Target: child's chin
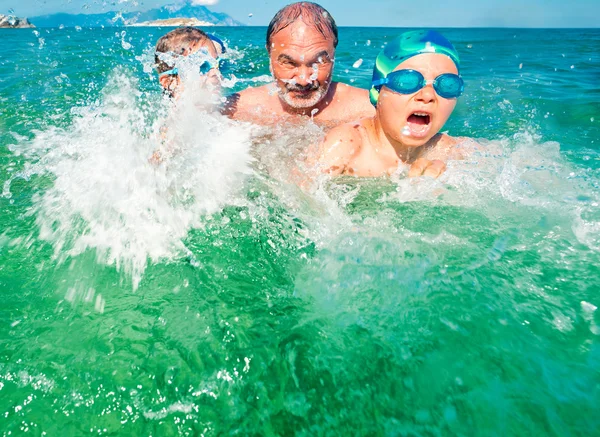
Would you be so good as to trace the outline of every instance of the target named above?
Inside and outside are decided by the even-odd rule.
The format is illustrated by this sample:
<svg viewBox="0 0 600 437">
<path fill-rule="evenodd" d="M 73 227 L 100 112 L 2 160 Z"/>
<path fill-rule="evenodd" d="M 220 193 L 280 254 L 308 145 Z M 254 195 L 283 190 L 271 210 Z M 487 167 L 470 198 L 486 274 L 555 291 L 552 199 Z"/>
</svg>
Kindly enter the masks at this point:
<svg viewBox="0 0 600 437">
<path fill-rule="evenodd" d="M 419 147 L 427 143 L 431 139 L 432 135 L 420 136 L 422 135 L 415 136 L 411 134 L 406 134 L 405 131 L 398 134 L 396 139 L 403 144 L 408 147 Z"/>
</svg>

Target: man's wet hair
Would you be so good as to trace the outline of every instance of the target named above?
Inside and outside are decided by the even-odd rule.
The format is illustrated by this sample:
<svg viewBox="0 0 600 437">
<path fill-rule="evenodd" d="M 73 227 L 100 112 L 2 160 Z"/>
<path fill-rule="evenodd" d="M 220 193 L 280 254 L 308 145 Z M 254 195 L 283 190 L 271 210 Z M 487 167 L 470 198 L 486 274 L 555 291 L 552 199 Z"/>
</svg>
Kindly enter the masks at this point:
<svg viewBox="0 0 600 437">
<path fill-rule="evenodd" d="M 267 49 L 270 53 L 271 47 L 271 37 L 296 21 L 300 19 L 306 24 L 314 26 L 324 37 L 329 38 L 333 36 L 334 49 L 338 45 L 338 30 L 335 21 L 328 11 L 318 4 L 310 2 L 297 2 L 286 6 L 277 12 L 268 26 L 266 39 Z"/>
<path fill-rule="evenodd" d="M 159 58 L 158 53 L 170 53 L 184 55 L 191 45 L 198 42 L 211 41 L 207 34 L 198 28 L 190 27 L 180 27 L 169 32 L 161 37 L 157 42 L 155 52 L 155 62 L 157 70 L 159 74 L 169 70 L 173 67 Z"/>
</svg>

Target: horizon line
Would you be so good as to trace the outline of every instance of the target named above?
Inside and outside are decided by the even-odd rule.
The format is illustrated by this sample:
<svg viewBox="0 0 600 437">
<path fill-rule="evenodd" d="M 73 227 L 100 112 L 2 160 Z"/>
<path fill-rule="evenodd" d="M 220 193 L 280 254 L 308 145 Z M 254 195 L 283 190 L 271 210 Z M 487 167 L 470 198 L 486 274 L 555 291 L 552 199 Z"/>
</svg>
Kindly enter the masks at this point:
<svg viewBox="0 0 600 437">
<path fill-rule="evenodd" d="M 586 27 L 558 26 L 546 27 L 530 26 L 526 27 L 498 26 L 438 26 L 434 25 L 414 26 L 367 25 L 338 25 L 337 28 L 388 28 L 417 29 L 429 28 L 446 29 L 503 29 L 526 30 L 532 29 L 537 30 L 554 30 L 558 29 L 569 30 L 600 30 L 600 25 L 596 27 Z M 107 29 L 133 27 L 147 27 L 166 28 L 187 27 L 185 26 L 135 26 L 120 25 L 116 26 L 80 26 L 85 29 Z M 258 28 L 263 27 L 267 29 L 268 25 L 256 25 L 252 24 L 234 25 L 225 25 L 213 24 L 205 27 L 229 27 L 233 28 L 240 27 L 254 27 Z M 58 26 L 36 26 L 36 28 L 45 29 L 58 29 Z M 12 30 L 26 30 L 29 28 L 5 28 Z M 64 26 L 64 29 L 74 28 L 79 26 Z M 193 27 L 203 27 L 201 26 L 190 26 Z"/>
</svg>

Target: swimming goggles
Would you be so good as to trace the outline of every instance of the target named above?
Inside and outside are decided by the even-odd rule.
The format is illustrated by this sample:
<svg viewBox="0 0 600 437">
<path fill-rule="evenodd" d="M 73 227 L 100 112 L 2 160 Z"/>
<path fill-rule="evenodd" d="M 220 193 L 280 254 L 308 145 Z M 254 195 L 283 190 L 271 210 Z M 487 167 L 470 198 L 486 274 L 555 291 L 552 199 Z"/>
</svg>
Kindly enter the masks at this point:
<svg viewBox="0 0 600 437">
<path fill-rule="evenodd" d="M 439 96 L 447 99 L 456 98 L 460 96 L 464 90 L 464 80 L 458 75 L 450 73 L 445 73 L 438 76 L 432 81 L 428 82 L 420 72 L 412 69 L 404 69 L 395 71 L 389 74 L 385 78 L 371 82 L 373 87 L 380 87 L 384 85 L 392 91 L 402 94 L 411 94 L 416 92 L 425 87 L 428 83 L 432 84 L 434 89 Z"/>
<path fill-rule="evenodd" d="M 201 75 L 207 74 L 210 70 L 215 68 L 219 70 L 220 62 L 216 59 L 210 59 L 204 61 L 199 67 L 199 71 Z M 176 67 L 159 74 L 159 77 L 168 76 L 174 76 L 178 74 L 178 68 Z"/>
</svg>

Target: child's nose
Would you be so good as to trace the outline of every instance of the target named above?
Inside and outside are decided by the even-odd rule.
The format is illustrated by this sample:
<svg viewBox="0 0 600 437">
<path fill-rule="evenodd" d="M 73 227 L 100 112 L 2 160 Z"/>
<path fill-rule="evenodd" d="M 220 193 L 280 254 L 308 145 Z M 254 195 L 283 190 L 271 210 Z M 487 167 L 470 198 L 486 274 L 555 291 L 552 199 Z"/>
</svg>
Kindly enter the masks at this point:
<svg viewBox="0 0 600 437">
<path fill-rule="evenodd" d="M 207 78 L 207 82 L 213 84 L 211 85 L 216 85 L 220 84 L 221 80 L 221 76 L 219 71 L 215 67 L 208 72 L 206 76 Z"/>
<path fill-rule="evenodd" d="M 436 97 L 436 94 L 434 89 L 431 83 L 427 83 L 422 89 L 418 91 L 417 95 L 415 97 L 416 100 L 425 103 L 430 103 L 434 101 Z"/>
</svg>

